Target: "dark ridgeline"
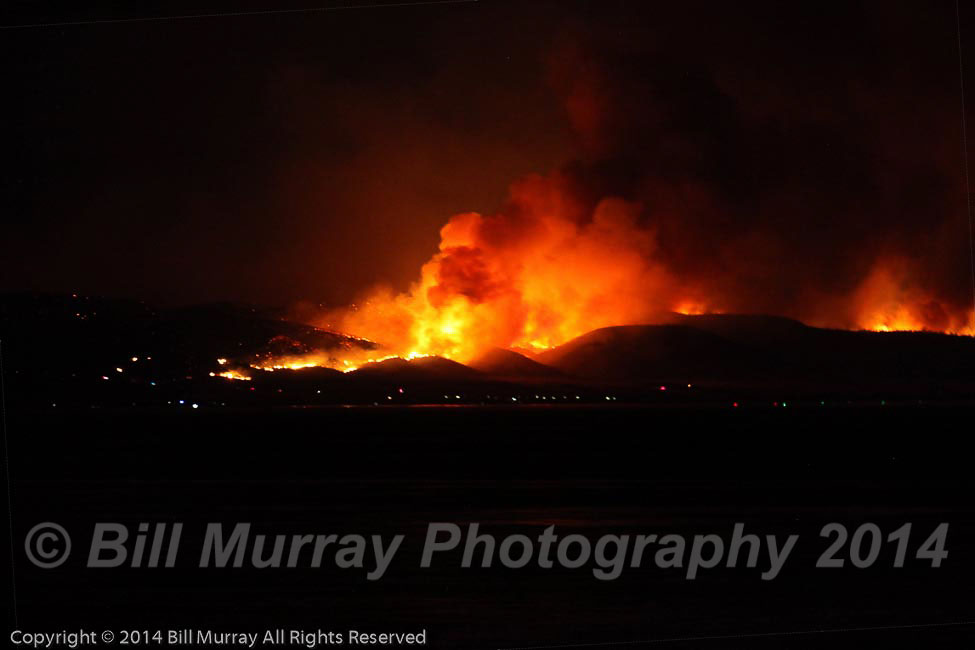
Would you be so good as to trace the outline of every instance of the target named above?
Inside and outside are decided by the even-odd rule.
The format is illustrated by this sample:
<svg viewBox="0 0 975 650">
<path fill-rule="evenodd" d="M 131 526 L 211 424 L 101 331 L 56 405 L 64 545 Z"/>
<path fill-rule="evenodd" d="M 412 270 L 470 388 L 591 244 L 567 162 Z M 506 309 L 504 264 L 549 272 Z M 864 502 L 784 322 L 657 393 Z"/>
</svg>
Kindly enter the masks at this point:
<svg viewBox="0 0 975 650">
<path fill-rule="evenodd" d="M 975 385 L 975 338 L 926 332 L 884 333 L 819 329 L 781 317 L 739 315 L 665 316 L 660 324 L 611 327 L 596 330 L 532 358 L 509 350 L 492 350 L 466 365 L 438 357 L 383 360 L 350 373 L 317 367 L 269 372 L 250 369 L 246 364 L 319 351 L 380 350 L 368 341 L 286 320 L 278 313 L 245 305 L 215 304 L 159 311 L 139 302 L 72 296 L 9 294 L 0 299 L 0 334 L 3 338 L 8 390 L 18 403 L 41 407 L 154 407 L 192 404 L 230 406 L 402 403 L 586 403 L 612 395 L 615 401 L 694 404 L 766 399 L 831 399 L 948 400 L 971 399 Z M 211 374 L 235 368 L 253 375 L 252 381 L 233 381 Z"/>
</svg>

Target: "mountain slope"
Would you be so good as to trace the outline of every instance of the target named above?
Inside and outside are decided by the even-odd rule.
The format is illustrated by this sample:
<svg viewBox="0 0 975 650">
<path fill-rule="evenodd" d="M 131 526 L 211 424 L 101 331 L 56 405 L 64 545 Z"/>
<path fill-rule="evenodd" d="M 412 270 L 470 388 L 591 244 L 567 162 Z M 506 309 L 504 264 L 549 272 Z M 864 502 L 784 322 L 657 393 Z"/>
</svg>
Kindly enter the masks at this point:
<svg viewBox="0 0 975 650">
<path fill-rule="evenodd" d="M 466 364 L 487 375 L 498 378 L 528 380 L 550 380 L 565 379 L 564 373 L 557 369 L 526 357 L 514 351 L 496 348 Z"/>
</svg>

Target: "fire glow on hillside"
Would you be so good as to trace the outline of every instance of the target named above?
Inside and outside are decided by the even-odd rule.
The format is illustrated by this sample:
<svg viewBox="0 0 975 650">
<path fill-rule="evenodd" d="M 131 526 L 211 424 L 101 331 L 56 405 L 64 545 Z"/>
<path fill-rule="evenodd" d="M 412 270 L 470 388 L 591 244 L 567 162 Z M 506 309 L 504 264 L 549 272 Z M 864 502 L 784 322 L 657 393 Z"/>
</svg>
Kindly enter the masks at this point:
<svg viewBox="0 0 975 650">
<path fill-rule="evenodd" d="M 407 359 L 435 355 L 464 363 L 494 347 L 531 353 L 551 348 L 600 327 L 652 323 L 667 313 L 698 314 L 748 311 L 749 307 L 734 295 L 718 293 L 699 277 L 686 277 L 668 267 L 661 256 L 658 232 L 651 220 L 642 219 L 643 205 L 616 198 L 602 198 L 590 213 L 565 190 L 558 174 L 547 178 L 532 176 L 514 185 L 509 203 L 496 215 L 456 214 L 442 229 L 439 250 L 422 268 L 419 280 L 405 293 L 377 288 L 356 305 L 328 312 L 316 325 L 377 342 L 380 351 L 349 348 L 271 358 L 250 364 L 263 370 L 329 367 L 348 372 L 370 363 L 397 357 Z M 932 331 L 972 335 L 971 315 L 960 307 L 953 307 L 912 279 L 911 266 L 904 260 L 879 258 L 848 294 L 820 300 L 796 316 L 815 326 L 882 331 Z"/>
</svg>

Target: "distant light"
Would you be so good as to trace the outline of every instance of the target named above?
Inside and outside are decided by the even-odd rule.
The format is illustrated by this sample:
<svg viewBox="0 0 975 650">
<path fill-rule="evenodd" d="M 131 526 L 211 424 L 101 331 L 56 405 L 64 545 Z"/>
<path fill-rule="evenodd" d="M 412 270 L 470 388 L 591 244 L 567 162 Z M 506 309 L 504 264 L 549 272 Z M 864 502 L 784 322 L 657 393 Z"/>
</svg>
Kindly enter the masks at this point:
<svg viewBox="0 0 975 650">
<path fill-rule="evenodd" d="M 691 388 L 692 386 L 691 382 L 690 384 L 689 382 L 687 385 L 687 388 Z"/>
<path fill-rule="evenodd" d="M 138 362 L 139 358 L 137 357 L 132 357 L 131 360 L 133 362 Z"/>
<path fill-rule="evenodd" d="M 227 363 L 227 359 L 225 358 L 217 358 L 217 363 L 220 365 L 224 365 Z"/>
<path fill-rule="evenodd" d="M 101 378 L 104 380 L 109 380 L 109 377 L 107 376 L 102 376 Z"/>
<path fill-rule="evenodd" d="M 317 390 L 316 393 L 317 394 L 321 394 L 321 390 Z"/>
<path fill-rule="evenodd" d="M 123 369 L 121 367 L 117 367 L 116 370 L 116 372 L 121 373 L 123 372 Z"/>
<path fill-rule="evenodd" d="M 886 401 L 885 400 L 881 400 L 881 404 L 882 406 L 886 405 Z"/>
<path fill-rule="evenodd" d="M 660 391 L 666 391 L 666 386 L 662 385 L 659 388 Z"/>
<path fill-rule="evenodd" d="M 392 398 L 392 396 L 387 395 L 387 400 L 391 400 Z"/>
<path fill-rule="evenodd" d="M 517 398 L 515 397 L 510 398 L 513 400 L 511 401 L 517 401 Z"/>
<path fill-rule="evenodd" d="M 773 406 L 776 407 L 778 407 L 778 402 L 776 401 L 777 402 L 773 402 Z"/>
<path fill-rule="evenodd" d="M 156 382 L 154 381 L 150 381 L 150 385 L 152 386 L 156 386 Z"/>
<path fill-rule="evenodd" d="M 457 399 L 460 399 L 460 395 L 455 395 L 456 400 Z"/>
<path fill-rule="evenodd" d="M 209 374 L 210 377 L 215 377 L 217 373 L 211 372 Z"/>
<path fill-rule="evenodd" d="M 185 401 L 183 400 L 179 400 L 178 403 L 182 405 L 183 404 L 185 404 Z"/>
<path fill-rule="evenodd" d="M 783 408 L 787 407 L 787 403 L 785 402 L 782 403 Z"/>
<path fill-rule="evenodd" d="M 736 408 L 739 406 L 738 402 L 733 402 L 733 407 Z"/>
<path fill-rule="evenodd" d="M 605 398 L 608 402 L 611 399 L 610 396 L 606 396 Z"/>
<path fill-rule="evenodd" d="M 398 391 L 401 395 L 402 394 L 404 393 L 404 389 L 403 388 L 399 388 Z"/>
<path fill-rule="evenodd" d="M 199 405 L 197 403 L 193 403 L 192 406 L 193 409 L 195 409 L 199 408 Z"/>
</svg>

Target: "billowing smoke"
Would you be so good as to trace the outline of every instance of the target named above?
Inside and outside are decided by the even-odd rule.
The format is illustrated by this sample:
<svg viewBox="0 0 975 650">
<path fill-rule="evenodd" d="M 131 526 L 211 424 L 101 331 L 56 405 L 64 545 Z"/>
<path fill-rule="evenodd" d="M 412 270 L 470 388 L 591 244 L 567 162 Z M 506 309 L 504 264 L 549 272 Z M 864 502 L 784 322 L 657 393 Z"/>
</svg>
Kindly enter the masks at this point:
<svg viewBox="0 0 975 650">
<path fill-rule="evenodd" d="M 351 309 L 332 314 L 329 324 L 385 344 L 401 354 L 437 354 L 464 360 L 491 347 L 538 349 L 554 346 L 594 328 L 623 323 L 646 322 L 671 307 L 679 292 L 679 281 L 656 261 L 657 243 L 652 227 L 638 223 L 641 206 L 618 198 L 605 198 L 591 208 L 575 200 L 565 186 L 565 178 L 558 174 L 548 177 L 530 177 L 514 185 L 510 202 L 496 215 L 463 214 L 453 217 L 441 232 L 440 252 L 423 267 L 420 281 L 408 292 L 397 295 L 379 290 Z"/>
<path fill-rule="evenodd" d="M 458 214 L 443 227 L 439 252 L 422 268 L 420 279 L 405 293 L 377 289 L 352 308 L 335 311 L 324 320 L 331 326 L 383 343 L 399 354 L 440 354 L 463 361 L 490 347 L 545 348 L 602 326 L 652 322 L 665 312 L 747 312 L 788 315 L 818 326 L 876 329 L 923 329 L 974 334 L 961 146 L 952 147 L 953 126 L 928 139 L 898 131 L 915 113 L 960 121 L 958 105 L 947 91 L 908 106 L 867 75 L 852 70 L 846 91 L 806 106 L 803 92 L 779 97 L 777 87 L 800 88 L 805 80 L 794 70 L 777 71 L 764 60 L 765 76 L 727 73 L 719 60 L 668 55 L 666 38 L 650 46 L 614 31 L 611 39 L 567 37 L 550 59 L 550 77 L 579 140 L 579 158 L 561 169 L 514 182 L 509 199 L 495 215 Z"/>
</svg>

